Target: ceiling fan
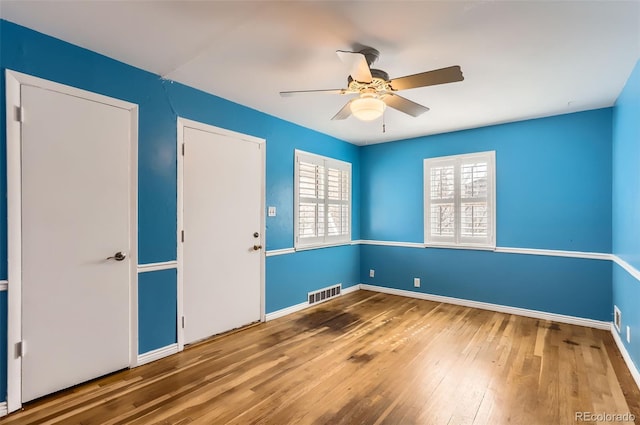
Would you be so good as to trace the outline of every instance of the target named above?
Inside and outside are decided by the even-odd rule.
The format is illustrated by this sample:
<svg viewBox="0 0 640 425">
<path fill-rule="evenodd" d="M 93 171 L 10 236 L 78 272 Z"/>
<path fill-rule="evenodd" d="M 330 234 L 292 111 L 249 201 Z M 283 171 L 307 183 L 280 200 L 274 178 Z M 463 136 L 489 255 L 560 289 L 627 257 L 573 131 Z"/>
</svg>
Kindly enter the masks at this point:
<svg viewBox="0 0 640 425">
<path fill-rule="evenodd" d="M 351 99 L 331 120 L 343 120 L 352 115 L 363 121 L 371 121 L 381 116 L 387 106 L 412 116 L 417 117 L 430 109 L 396 94 L 396 91 L 421 87 L 450 83 L 464 80 L 460 66 L 453 66 L 402 77 L 390 80 L 386 71 L 370 68 L 377 59 L 380 53 L 374 48 L 365 48 L 357 52 L 344 51 L 340 50 L 336 52 L 339 57 L 350 69 L 347 88 L 341 89 L 290 91 L 279 92 L 284 97 L 301 94 L 317 93 L 334 94 L 358 94 L 358 96 Z"/>
</svg>

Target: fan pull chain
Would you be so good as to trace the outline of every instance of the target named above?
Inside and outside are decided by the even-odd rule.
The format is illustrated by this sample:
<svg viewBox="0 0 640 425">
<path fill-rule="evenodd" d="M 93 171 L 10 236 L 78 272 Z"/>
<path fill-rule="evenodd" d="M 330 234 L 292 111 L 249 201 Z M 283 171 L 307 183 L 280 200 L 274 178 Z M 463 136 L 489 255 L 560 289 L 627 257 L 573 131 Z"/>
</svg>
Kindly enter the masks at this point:
<svg viewBox="0 0 640 425">
<path fill-rule="evenodd" d="M 386 110 L 384 110 L 382 116 L 382 133 L 386 133 L 386 129 L 385 118 Z"/>
</svg>

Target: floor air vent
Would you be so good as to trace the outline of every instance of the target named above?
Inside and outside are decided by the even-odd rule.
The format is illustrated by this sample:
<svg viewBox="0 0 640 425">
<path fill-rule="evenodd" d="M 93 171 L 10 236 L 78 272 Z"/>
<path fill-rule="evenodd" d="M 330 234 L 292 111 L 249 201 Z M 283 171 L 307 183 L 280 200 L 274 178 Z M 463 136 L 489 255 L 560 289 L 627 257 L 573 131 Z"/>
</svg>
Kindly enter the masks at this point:
<svg viewBox="0 0 640 425">
<path fill-rule="evenodd" d="M 312 304 L 328 300 L 336 297 L 341 294 L 341 283 L 330 287 L 321 289 L 313 292 L 308 292 L 308 303 Z"/>
</svg>

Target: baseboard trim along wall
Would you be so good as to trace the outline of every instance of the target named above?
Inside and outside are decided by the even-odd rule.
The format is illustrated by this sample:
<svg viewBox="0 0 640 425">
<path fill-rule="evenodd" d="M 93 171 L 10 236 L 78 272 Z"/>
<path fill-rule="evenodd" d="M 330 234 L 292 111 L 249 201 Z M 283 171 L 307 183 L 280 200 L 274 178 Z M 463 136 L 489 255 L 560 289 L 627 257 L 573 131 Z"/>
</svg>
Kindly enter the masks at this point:
<svg viewBox="0 0 640 425">
<path fill-rule="evenodd" d="M 8 415 L 8 413 L 7 402 L 0 402 L 0 417 L 2 417 Z"/>
<path fill-rule="evenodd" d="M 365 284 L 360 284 L 360 289 L 426 300 L 458 305 L 475 308 L 516 315 L 576 325 L 606 330 L 610 329 L 611 323 L 590 319 L 545 312 L 482 302 L 450 297 L 397 289 Z"/>
<path fill-rule="evenodd" d="M 635 382 L 640 390 L 640 372 L 632 360 L 630 355 L 626 349 L 613 323 L 609 326 L 614 340 L 629 370 Z"/>
<path fill-rule="evenodd" d="M 301 303 L 269 313 L 265 314 L 265 321 L 269 321 L 303 310 L 311 305 L 306 301 Z"/>
<path fill-rule="evenodd" d="M 463 299 L 418 292 L 365 284 L 358 284 L 342 290 L 342 295 L 359 290 L 365 290 L 401 296 L 451 304 L 516 315 L 582 326 L 605 330 L 611 329 L 611 322 L 607 322 L 534 310 L 520 308 L 488 303 Z M 299 304 L 275 311 L 266 315 L 266 321 L 273 320 L 304 309 L 310 306 L 308 302 L 304 302 Z"/>
<path fill-rule="evenodd" d="M 142 354 L 138 355 L 137 360 L 137 367 L 171 355 L 178 353 L 178 344 L 176 343 L 168 346 L 162 347 Z"/>
<path fill-rule="evenodd" d="M 269 321 L 277 319 L 302 310 L 312 306 L 306 301 L 301 303 L 272 312 L 265 315 L 265 321 Z M 356 291 L 360 289 L 360 285 L 358 284 L 342 289 L 340 296 Z M 319 305 L 315 303 L 311 305 Z"/>
</svg>

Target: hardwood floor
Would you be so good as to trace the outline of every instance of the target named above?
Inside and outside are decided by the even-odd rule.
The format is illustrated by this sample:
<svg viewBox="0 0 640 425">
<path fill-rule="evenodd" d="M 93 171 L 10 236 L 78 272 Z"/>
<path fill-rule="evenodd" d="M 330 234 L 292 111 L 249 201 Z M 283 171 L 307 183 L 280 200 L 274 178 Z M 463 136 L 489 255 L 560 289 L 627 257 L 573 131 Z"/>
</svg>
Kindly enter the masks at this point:
<svg viewBox="0 0 640 425">
<path fill-rule="evenodd" d="M 181 353 L 132 370 L 120 372 L 31 403 L 23 410 L 1 420 L 7 424 L 278 424 L 537 424 L 554 425 L 595 422 L 575 422 L 576 412 L 623 414 L 631 411 L 640 418 L 638 410 L 639 391 L 628 376 L 618 379 L 614 370 L 626 371 L 609 332 L 445 304 L 363 291 L 358 291 L 298 313 L 193 346 Z"/>
</svg>

